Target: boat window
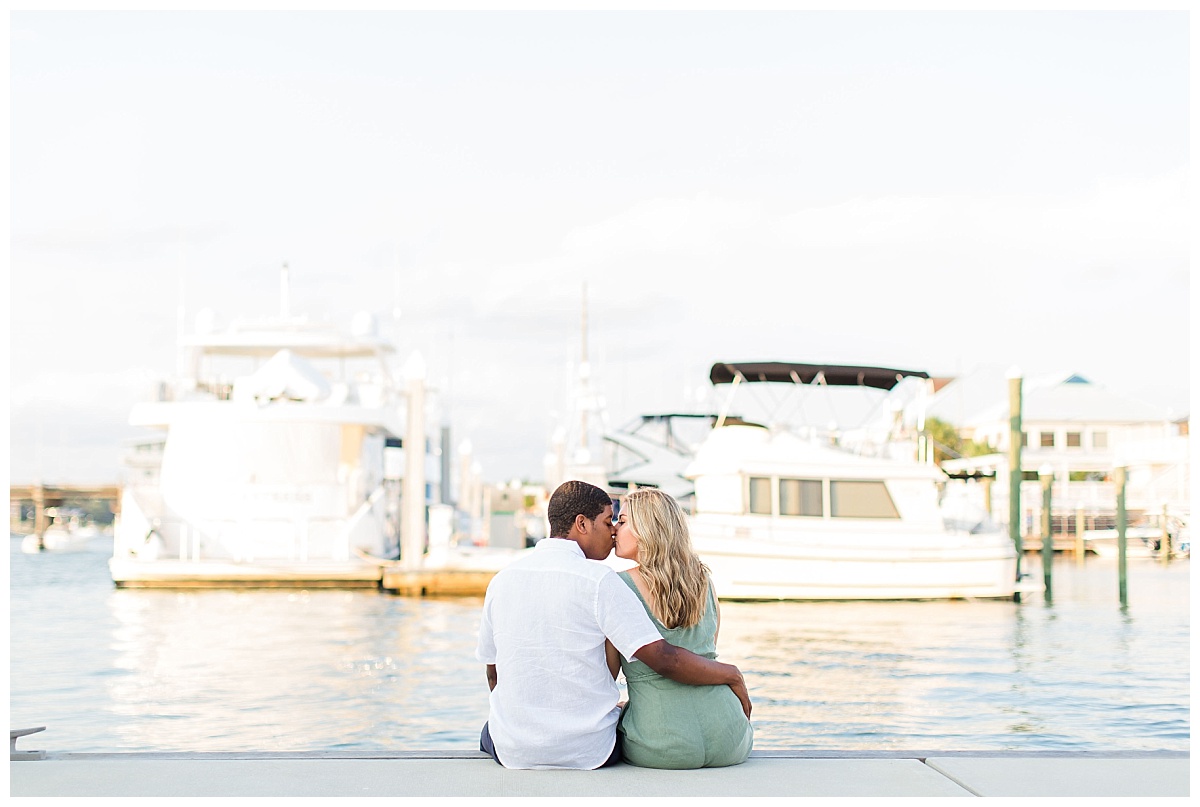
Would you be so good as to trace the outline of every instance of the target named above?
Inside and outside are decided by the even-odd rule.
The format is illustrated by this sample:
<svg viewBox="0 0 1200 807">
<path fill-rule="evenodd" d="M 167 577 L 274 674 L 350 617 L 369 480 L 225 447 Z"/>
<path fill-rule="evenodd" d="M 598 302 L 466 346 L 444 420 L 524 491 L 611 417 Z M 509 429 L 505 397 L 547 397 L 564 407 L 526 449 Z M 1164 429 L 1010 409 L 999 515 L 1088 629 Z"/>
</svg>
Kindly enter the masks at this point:
<svg viewBox="0 0 1200 807">
<path fill-rule="evenodd" d="M 1079 432 L 1066 432 L 1066 447 L 1077 448 L 1082 447 L 1082 434 Z"/>
<path fill-rule="evenodd" d="M 1107 448 L 1108 441 L 1107 440 L 1107 431 L 1094 431 L 1092 434 L 1092 444 L 1093 448 L 1098 449 Z"/>
<path fill-rule="evenodd" d="M 822 480 L 788 479 L 779 479 L 779 487 L 780 515 L 811 516 L 819 517 L 823 516 L 822 492 Z"/>
<path fill-rule="evenodd" d="M 749 513 L 770 515 L 772 511 L 771 494 L 771 479 L 766 477 L 750 477 L 749 482 Z"/>
<path fill-rule="evenodd" d="M 1040 432 L 1040 447 L 1055 447 L 1055 432 Z"/>
<path fill-rule="evenodd" d="M 899 519 L 899 514 L 883 481 L 835 480 L 830 482 L 830 495 L 831 515 L 835 517 L 856 518 L 882 518 Z"/>
</svg>

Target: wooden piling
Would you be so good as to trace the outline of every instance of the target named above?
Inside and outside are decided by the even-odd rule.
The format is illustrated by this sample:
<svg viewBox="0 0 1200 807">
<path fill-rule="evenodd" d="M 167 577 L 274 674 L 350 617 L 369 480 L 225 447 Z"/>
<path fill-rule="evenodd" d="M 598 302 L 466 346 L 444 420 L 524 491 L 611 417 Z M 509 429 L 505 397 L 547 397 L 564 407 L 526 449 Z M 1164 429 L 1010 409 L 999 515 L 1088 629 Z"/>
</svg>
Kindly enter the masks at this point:
<svg viewBox="0 0 1200 807">
<path fill-rule="evenodd" d="M 44 540 L 45 533 L 48 527 L 48 518 L 46 514 L 46 498 L 44 485 L 34 485 L 32 492 L 32 498 L 34 509 L 34 522 L 35 532 L 37 536 L 38 550 L 43 551 L 45 547 Z"/>
</svg>

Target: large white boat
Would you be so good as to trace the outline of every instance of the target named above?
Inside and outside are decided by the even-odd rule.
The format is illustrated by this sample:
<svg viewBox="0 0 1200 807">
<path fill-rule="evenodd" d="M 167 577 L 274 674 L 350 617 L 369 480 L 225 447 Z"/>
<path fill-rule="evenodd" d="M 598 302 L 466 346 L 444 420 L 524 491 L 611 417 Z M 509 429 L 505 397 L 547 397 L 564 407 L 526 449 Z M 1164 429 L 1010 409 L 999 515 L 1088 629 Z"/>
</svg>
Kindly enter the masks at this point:
<svg viewBox="0 0 1200 807">
<path fill-rule="evenodd" d="M 157 400 L 135 405 L 130 423 L 159 430 L 159 436 L 142 442 L 122 495 L 110 568 L 117 586 L 233 585 L 378 586 L 382 567 L 369 558 L 396 558 L 399 544 L 400 464 L 396 455 L 404 430 L 404 386 L 388 367 L 393 348 L 370 315 L 360 313 L 348 330 L 288 314 L 286 266 L 280 316 L 216 329 L 209 316 L 201 316 L 195 333 L 181 339 L 184 361 L 180 377 L 160 387 Z M 424 455 L 424 434 L 414 443 Z"/>
<path fill-rule="evenodd" d="M 1011 598 L 1017 589 L 1017 555 L 1010 539 L 980 510 L 944 499 L 945 474 L 933 464 L 915 460 L 913 444 L 894 452 L 883 439 L 859 441 L 874 448 L 867 454 L 846 449 L 847 440 L 817 429 L 804 435 L 785 428 L 719 421 L 684 472 L 694 483 L 694 510 L 689 523 L 695 548 L 712 573 L 717 590 L 723 598 L 769 600 Z M 890 391 L 903 379 L 927 379 L 926 373 L 879 368 L 781 363 L 715 364 L 709 377 L 714 384 L 771 382 L 821 386 L 858 386 Z"/>
</svg>

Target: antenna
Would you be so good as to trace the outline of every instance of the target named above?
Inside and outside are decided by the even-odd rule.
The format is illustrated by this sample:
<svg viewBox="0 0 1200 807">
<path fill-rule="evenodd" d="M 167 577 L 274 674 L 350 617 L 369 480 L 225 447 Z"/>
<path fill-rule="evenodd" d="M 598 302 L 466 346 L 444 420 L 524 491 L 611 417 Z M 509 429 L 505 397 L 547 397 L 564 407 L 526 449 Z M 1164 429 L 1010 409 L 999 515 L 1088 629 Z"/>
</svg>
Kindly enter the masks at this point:
<svg viewBox="0 0 1200 807">
<path fill-rule="evenodd" d="M 285 260 L 282 265 L 281 274 L 281 318 L 286 320 L 290 317 L 289 304 L 289 269 L 288 264 Z"/>
<path fill-rule="evenodd" d="M 587 344 L 588 327 L 587 320 L 587 283 L 585 279 L 582 288 L 581 346 L 581 358 L 580 373 L 581 385 L 580 392 L 584 397 L 590 393 L 588 382 L 589 369 L 588 365 Z M 588 446 L 588 423 L 587 406 L 588 402 L 586 396 L 581 407 L 580 448 L 586 450 Z"/>
<path fill-rule="evenodd" d="M 587 284 L 584 280 L 582 287 L 582 307 L 581 330 L 581 340 L 582 348 L 581 359 L 584 364 L 588 361 L 587 351 L 587 338 L 588 334 L 587 313 Z"/>
</svg>

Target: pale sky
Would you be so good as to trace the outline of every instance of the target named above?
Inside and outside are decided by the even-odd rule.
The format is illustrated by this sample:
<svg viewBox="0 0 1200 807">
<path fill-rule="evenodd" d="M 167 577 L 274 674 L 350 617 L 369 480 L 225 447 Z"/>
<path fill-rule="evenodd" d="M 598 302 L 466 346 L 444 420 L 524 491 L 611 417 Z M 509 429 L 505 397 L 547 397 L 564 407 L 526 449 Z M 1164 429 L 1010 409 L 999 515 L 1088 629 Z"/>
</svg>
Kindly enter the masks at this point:
<svg viewBox="0 0 1200 807">
<path fill-rule="evenodd" d="M 291 268 L 292 311 L 346 323 L 363 309 L 398 327 L 397 367 L 420 349 L 457 443 L 470 439 L 487 480 L 538 479 L 578 345 L 582 284 L 589 284 L 590 354 L 615 426 L 645 412 L 693 408 L 714 361 L 836 362 L 960 374 L 982 365 L 1018 366 L 1027 372 L 1072 371 L 1112 390 L 1189 413 L 1189 19 L 1176 11 L 979 13 L 782 12 L 460 13 L 14 13 L 10 15 L 10 473 L 13 482 L 115 481 L 130 407 L 174 369 L 180 300 L 188 326 L 204 306 L 224 320 L 277 312 L 280 264 Z"/>
</svg>

